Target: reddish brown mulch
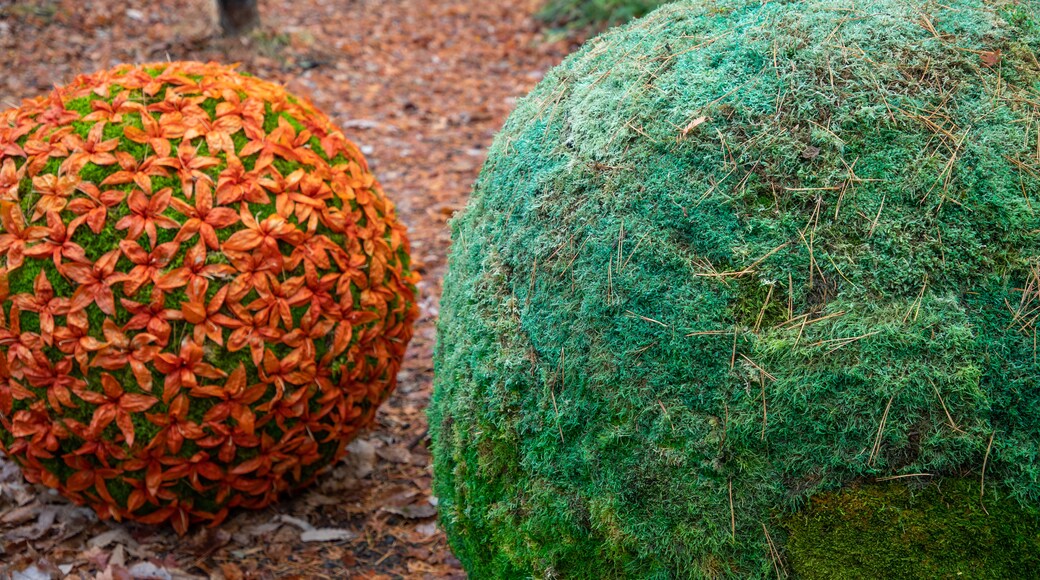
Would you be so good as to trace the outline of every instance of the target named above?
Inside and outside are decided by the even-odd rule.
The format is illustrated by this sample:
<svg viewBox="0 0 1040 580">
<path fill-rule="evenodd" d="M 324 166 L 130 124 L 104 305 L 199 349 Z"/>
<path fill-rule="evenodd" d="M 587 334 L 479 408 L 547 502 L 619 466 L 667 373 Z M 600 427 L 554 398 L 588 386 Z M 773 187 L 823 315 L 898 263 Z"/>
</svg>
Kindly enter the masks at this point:
<svg viewBox="0 0 1040 580">
<path fill-rule="evenodd" d="M 431 392 L 434 328 L 449 236 L 446 219 L 463 206 L 492 137 L 514 105 L 572 46 L 547 39 L 530 16 L 535 4 L 504 0 L 261 0 L 262 28 L 245 39 L 216 38 L 212 0 L 168 0 L 132 4 L 113 0 L 0 0 L 0 107 L 16 106 L 21 98 L 40 95 L 80 74 L 127 62 L 194 59 L 241 63 L 242 70 L 286 84 L 292 91 L 308 96 L 360 145 L 410 229 L 414 257 L 420 262 L 423 313 L 395 394 L 381 410 L 371 430 L 352 446 L 354 453 L 319 480 L 316 488 L 262 512 L 239 513 L 215 530 L 195 529 L 182 539 L 168 529 L 97 521 L 93 514 L 23 481 L 16 468 L 0 456 L 0 578 L 189 578 L 447 578 L 464 576 L 436 524 L 424 410 Z"/>
</svg>

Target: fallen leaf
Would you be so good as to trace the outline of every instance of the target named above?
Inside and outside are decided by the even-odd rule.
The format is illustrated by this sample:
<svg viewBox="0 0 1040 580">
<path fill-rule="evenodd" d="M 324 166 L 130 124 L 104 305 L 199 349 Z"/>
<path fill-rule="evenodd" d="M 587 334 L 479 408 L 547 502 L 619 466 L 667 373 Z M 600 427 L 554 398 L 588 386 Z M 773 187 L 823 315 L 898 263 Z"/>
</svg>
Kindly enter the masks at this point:
<svg viewBox="0 0 1040 580">
<path fill-rule="evenodd" d="M 347 446 L 347 454 L 343 461 L 343 466 L 347 468 L 347 473 L 358 479 L 363 479 L 374 471 L 376 452 L 375 448 L 369 441 L 361 439 L 356 439 Z"/>
<path fill-rule="evenodd" d="M 173 580 L 173 575 L 164 568 L 159 567 L 149 562 L 140 562 L 131 566 L 128 570 L 135 580 Z"/>
<path fill-rule="evenodd" d="M 274 521 L 267 523 L 254 525 L 243 528 L 242 533 L 252 536 L 262 536 L 273 532 L 279 529 L 284 524 L 280 521 Z"/>
<path fill-rule="evenodd" d="M 427 504 L 419 505 L 391 506 L 386 506 L 382 508 L 383 511 L 411 519 L 422 519 L 435 516 L 437 512 L 434 506 Z"/>
<path fill-rule="evenodd" d="M 694 129 L 708 120 L 708 117 L 702 116 L 692 120 L 689 124 L 682 129 L 680 133 L 680 139 L 685 137 Z"/>
<path fill-rule="evenodd" d="M 242 580 L 246 577 L 242 570 L 237 564 L 230 562 L 220 563 L 220 569 L 226 580 Z"/>
<path fill-rule="evenodd" d="M 121 544 L 117 544 L 113 550 L 109 560 L 109 566 L 115 565 L 116 566 L 125 567 L 126 561 L 126 555 L 124 546 Z"/>
<path fill-rule="evenodd" d="M 40 507 L 37 503 L 27 505 L 15 508 L 7 512 L 0 518 L 0 522 L 17 525 L 27 522 L 35 518 Z"/>
<path fill-rule="evenodd" d="M 320 542 L 347 541 L 356 538 L 357 534 L 349 530 L 333 528 L 321 528 L 302 532 L 300 536 L 301 541 L 306 542 Z"/>
<path fill-rule="evenodd" d="M 51 580 L 52 576 L 48 573 L 43 571 L 34 564 L 24 570 L 15 572 L 11 575 L 12 580 Z"/>
<path fill-rule="evenodd" d="M 376 454 L 380 457 L 393 463 L 406 464 L 412 463 L 412 455 L 405 447 L 398 445 L 397 445 L 376 449 Z"/>
<path fill-rule="evenodd" d="M 297 527 L 304 531 L 309 531 L 316 529 L 310 523 L 304 520 L 291 516 L 284 514 L 278 517 L 280 521 Z"/>
<path fill-rule="evenodd" d="M 136 548 L 137 543 L 123 527 L 117 527 L 102 533 L 94 537 L 87 541 L 87 545 L 94 548 L 105 548 L 114 542 L 119 542 Z"/>
<path fill-rule="evenodd" d="M 995 51 L 984 51 L 980 53 L 980 58 L 984 67 L 991 68 L 997 66 L 1001 61 L 1001 53 L 1000 49 Z"/>
<path fill-rule="evenodd" d="M 414 529 L 420 534 L 428 537 L 434 535 L 437 531 L 437 527 L 435 522 L 429 522 L 427 523 L 420 524 Z"/>
</svg>

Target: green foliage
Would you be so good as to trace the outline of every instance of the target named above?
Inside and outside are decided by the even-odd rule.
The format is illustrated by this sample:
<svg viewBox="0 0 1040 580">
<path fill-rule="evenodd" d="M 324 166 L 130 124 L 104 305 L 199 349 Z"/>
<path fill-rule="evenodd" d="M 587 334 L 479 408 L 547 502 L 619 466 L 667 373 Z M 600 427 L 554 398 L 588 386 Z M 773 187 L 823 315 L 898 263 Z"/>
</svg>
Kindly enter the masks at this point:
<svg viewBox="0 0 1040 580">
<path fill-rule="evenodd" d="M 916 488 L 900 483 L 860 486 L 840 492 L 816 495 L 805 512 L 788 517 L 784 523 L 790 535 L 786 547 L 789 561 L 796 576 L 807 579 L 831 580 L 869 578 L 909 579 L 926 578 L 947 578 L 1000 579 L 1033 577 L 1040 568 L 1040 513 L 1034 508 L 1023 509 L 1016 502 L 995 496 L 990 485 L 985 502 L 981 501 L 980 481 L 952 479 Z"/>
<path fill-rule="evenodd" d="M 558 26 L 567 26 L 575 28 L 605 28 L 623 23 L 633 18 L 641 17 L 670 0 L 547 0 L 539 12 L 538 17 L 545 22 Z"/>
<path fill-rule="evenodd" d="M 1033 198 L 1040 189 L 1035 86 L 1040 86 L 1038 1 L 988 5 L 971 0 L 940 4 L 896 1 L 777 3 L 728 1 L 674 3 L 590 42 L 522 100 L 493 146 L 467 210 L 452 223 L 454 241 L 442 297 L 431 420 L 436 495 L 452 547 L 473 577 L 647 578 L 773 576 L 787 537 L 779 519 L 798 511 L 813 495 L 858 481 L 917 472 L 978 478 L 986 460 L 986 482 L 1005 491 L 1010 506 L 1033 506 L 1040 497 L 1040 387 L 1035 312 L 1040 303 L 1040 221 Z"/>
</svg>

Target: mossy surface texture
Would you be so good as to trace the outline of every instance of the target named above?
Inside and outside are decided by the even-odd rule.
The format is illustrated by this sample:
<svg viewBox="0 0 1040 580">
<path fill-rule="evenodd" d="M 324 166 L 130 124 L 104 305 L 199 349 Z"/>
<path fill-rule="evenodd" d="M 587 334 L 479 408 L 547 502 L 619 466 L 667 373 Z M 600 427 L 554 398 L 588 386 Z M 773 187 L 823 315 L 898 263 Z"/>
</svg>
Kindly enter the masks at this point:
<svg viewBox="0 0 1040 580">
<path fill-rule="evenodd" d="M 1038 2 L 867 2 L 679 2 L 595 39 L 551 73 L 519 106 L 496 140 L 466 212 L 453 222 L 453 248 L 442 303 L 431 426 L 435 447 L 435 490 L 452 547 L 475 578 L 651 578 L 776 576 L 792 573 L 783 519 L 803 508 L 810 497 L 858 482 L 914 474 L 939 486 L 949 476 L 986 483 L 983 501 L 1029 508 L 1040 496 L 1037 318 L 1040 297 L 1040 83 Z M 1032 540 L 1007 557 L 1021 563 L 1036 557 Z"/>
<path fill-rule="evenodd" d="M 539 18 L 549 23 L 579 28 L 603 28 L 625 22 L 632 18 L 642 16 L 665 3 L 668 0 L 547 0 L 538 13 Z"/>
<path fill-rule="evenodd" d="M 899 579 L 940 578 L 1006 579 L 1035 577 L 1040 567 L 1040 522 L 1035 508 L 1023 508 L 1012 501 L 979 501 L 981 486 L 979 481 L 960 479 L 919 487 L 893 481 L 882 485 L 857 486 L 840 492 L 815 495 L 806 511 L 787 518 L 785 525 L 790 534 L 786 549 L 792 572 L 798 578 L 827 580 L 873 578 Z"/>
</svg>

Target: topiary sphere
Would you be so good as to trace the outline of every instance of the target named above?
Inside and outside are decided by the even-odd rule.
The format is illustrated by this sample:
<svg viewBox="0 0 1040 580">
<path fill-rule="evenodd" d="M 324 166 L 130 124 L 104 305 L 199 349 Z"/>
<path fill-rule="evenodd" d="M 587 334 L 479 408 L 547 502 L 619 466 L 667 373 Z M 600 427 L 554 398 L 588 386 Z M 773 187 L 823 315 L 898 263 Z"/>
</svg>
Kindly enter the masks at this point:
<svg viewBox="0 0 1040 580">
<path fill-rule="evenodd" d="M 335 461 L 392 390 L 417 314 L 406 232 L 358 149 L 324 115 L 280 87 L 217 64 L 181 62 L 128 66 L 81 77 L 48 95 L 0 114 L 0 201 L 3 311 L 0 321 L 0 449 L 20 465 L 28 481 L 42 483 L 109 518 L 171 523 L 182 534 L 191 522 L 219 523 L 233 507 L 259 508 L 312 481 L 319 470 Z"/>
<path fill-rule="evenodd" d="M 1037 356 L 1040 294 L 1040 2 L 924 2 L 885 0 L 769 3 L 723 0 L 676 3 L 592 41 L 549 75 L 518 107 L 493 145 L 466 212 L 452 222 L 454 242 L 442 302 L 431 418 L 435 482 L 444 527 L 461 562 L 477 578 L 681 578 L 795 575 L 810 577 L 896 577 L 1030 577 L 1040 568 L 1040 368 Z"/>
</svg>

